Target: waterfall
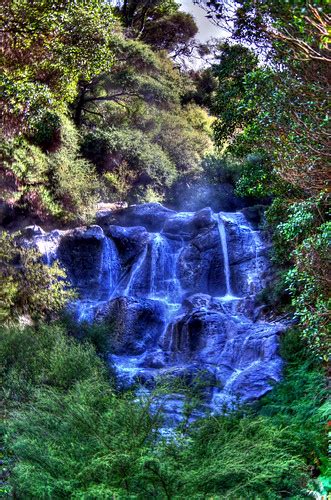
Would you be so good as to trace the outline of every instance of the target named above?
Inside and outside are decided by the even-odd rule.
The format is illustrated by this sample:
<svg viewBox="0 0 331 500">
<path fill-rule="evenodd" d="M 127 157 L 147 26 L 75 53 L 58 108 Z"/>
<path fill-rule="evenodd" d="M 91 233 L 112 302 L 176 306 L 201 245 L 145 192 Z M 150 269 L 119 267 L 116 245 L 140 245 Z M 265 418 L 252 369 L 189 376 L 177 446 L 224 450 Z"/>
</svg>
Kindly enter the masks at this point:
<svg viewBox="0 0 331 500">
<path fill-rule="evenodd" d="M 44 255 L 44 259 L 49 265 L 55 257 L 68 268 L 68 274 L 81 297 L 70 306 L 76 321 L 104 320 L 115 343 L 109 356 L 118 374 L 118 380 L 126 386 L 139 383 L 149 390 L 154 387 L 159 377 L 178 377 L 190 381 L 201 372 L 208 378 L 204 395 L 207 407 L 217 413 L 226 405 L 238 399 L 245 402 L 253 401 L 271 389 L 273 383 L 280 379 L 282 363 L 278 353 L 278 335 L 283 326 L 260 319 L 254 305 L 255 295 L 264 287 L 266 278 L 271 270 L 266 253 L 267 248 L 258 231 L 253 229 L 242 213 L 213 213 L 210 207 L 195 213 L 170 211 L 159 205 L 148 205 L 144 216 L 144 205 L 130 208 L 129 217 L 120 219 L 118 225 L 113 225 L 116 214 L 111 214 L 111 223 L 68 231 L 64 234 L 46 233 L 35 238 L 35 243 Z M 175 407 L 182 397 L 175 394 L 169 401 Z M 223 297 L 217 296 L 222 288 Z M 136 209 L 137 216 L 131 218 Z"/>
<path fill-rule="evenodd" d="M 182 292 L 180 282 L 177 276 L 177 263 L 180 252 L 182 248 L 181 245 L 169 242 L 165 236 L 159 233 L 156 233 L 150 243 L 151 260 L 150 273 L 150 298 L 158 298 L 170 304 L 179 303 L 182 295 Z"/>
<path fill-rule="evenodd" d="M 231 299 L 234 297 L 232 292 L 231 285 L 231 277 L 228 251 L 227 240 L 224 221 L 221 214 L 218 214 L 217 221 L 218 229 L 222 248 L 224 263 L 224 272 L 226 288 L 226 294 L 224 298 Z"/>
<path fill-rule="evenodd" d="M 165 263 L 164 259 L 165 255 L 165 242 L 163 238 L 160 233 L 156 233 L 153 238 L 151 244 L 151 258 L 150 281 L 150 296 L 154 298 L 159 290 L 158 275 L 160 271 L 164 276 L 165 270 Z"/>
<path fill-rule="evenodd" d="M 100 281 L 101 294 L 105 299 L 109 299 L 114 291 L 118 283 L 120 274 L 120 261 L 119 257 L 118 252 L 114 243 L 110 238 L 105 237 L 103 241 L 102 261 Z"/>
<path fill-rule="evenodd" d="M 138 277 L 139 273 L 143 267 L 147 254 L 147 247 L 145 247 L 136 261 L 133 265 L 132 268 L 128 282 L 123 292 L 123 296 L 128 296 L 133 292 L 133 288 L 137 277 Z"/>
</svg>

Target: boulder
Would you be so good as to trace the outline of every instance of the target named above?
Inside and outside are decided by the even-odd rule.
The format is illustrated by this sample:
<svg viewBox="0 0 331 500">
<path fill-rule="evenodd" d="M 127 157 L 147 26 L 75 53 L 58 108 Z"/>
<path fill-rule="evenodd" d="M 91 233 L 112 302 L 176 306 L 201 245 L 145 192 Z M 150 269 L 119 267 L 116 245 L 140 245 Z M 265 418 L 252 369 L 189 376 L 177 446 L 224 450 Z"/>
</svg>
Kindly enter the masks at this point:
<svg viewBox="0 0 331 500">
<path fill-rule="evenodd" d="M 31 239 L 37 236 L 42 236 L 46 234 L 44 230 L 39 226 L 35 224 L 34 225 L 30 225 L 25 227 L 22 231 L 22 235 L 24 238 Z"/>
<path fill-rule="evenodd" d="M 230 386 L 231 392 L 240 398 L 242 402 L 251 402 L 261 397 L 271 390 L 276 382 L 277 382 L 281 379 L 282 367 L 282 362 L 279 357 L 267 364 L 263 362 L 253 364 L 245 370 L 239 373 Z"/>
<path fill-rule="evenodd" d="M 106 214 L 104 213 L 97 214 L 97 221 L 102 227 L 106 227 L 110 225 L 116 225 L 129 227 L 141 225 L 151 232 L 157 232 L 161 231 L 165 222 L 169 217 L 173 216 L 176 212 L 165 207 L 158 203 L 146 203 L 141 205 L 133 205 L 126 208 L 110 212 Z"/>
<path fill-rule="evenodd" d="M 164 327 L 165 310 L 164 305 L 160 302 L 147 299 L 139 299 L 131 297 L 119 297 L 103 305 L 97 311 L 95 317 L 95 322 L 104 322 L 109 323 L 111 328 L 111 353 L 118 354 L 134 355 L 143 353 L 151 346 L 156 344 L 158 338 L 161 334 Z"/>
<path fill-rule="evenodd" d="M 212 364 L 217 362 L 227 340 L 228 333 L 228 329 L 233 327 L 232 322 L 227 318 L 225 314 L 202 307 L 201 309 L 195 309 L 191 312 L 184 314 L 169 325 L 164 338 L 163 347 L 169 354 L 170 358 L 173 362 L 195 362 Z"/>
<path fill-rule="evenodd" d="M 195 213 L 185 212 L 174 213 L 176 214 L 166 219 L 163 228 L 163 233 L 171 238 L 182 240 L 188 240 L 193 238 L 201 232 L 202 232 L 216 226 L 216 222 L 214 218 L 211 208 L 208 207 Z"/>
<path fill-rule="evenodd" d="M 81 227 L 66 233 L 60 240 L 58 247 L 57 254 L 60 261 L 64 266 L 73 285 L 79 289 L 84 298 L 93 297 L 98 290 L 99 283 L 102 278 L 103 264 L 103 252 L 105 236 L 101 227 L 97 226 Z"/>
<path fill-rule="evenodd" d="M 147 353 L 146 354 L 143 359 L 140 363 L 139 366 L 146 368 L 153 368 L 158 369 L 163 368 L 166 366 L 165 353 L 160 350 L 154 350 Z"/>
<path fill-rule="evenodd" d="M 215 225 L 198 234 L 184 247 L 180 255 L 178 263 L 178 276 L 181 282 L 183 289 L 190 293 L 197 291 L 217 295 L 225 295 L 224 257 L 217 229 Z"/>
<path fill-rule="evenodd" d="M 110 225 L 105 230 L 106 235 L 110 237 L 115 243 L 118 249 L 123 265 L 126 265 L 130 263 L 141 253 L 148 243 L 150 238 L 149 234 L 144 227 L 140 226 L 130 227 L 123 227 Z"/>
</svg>

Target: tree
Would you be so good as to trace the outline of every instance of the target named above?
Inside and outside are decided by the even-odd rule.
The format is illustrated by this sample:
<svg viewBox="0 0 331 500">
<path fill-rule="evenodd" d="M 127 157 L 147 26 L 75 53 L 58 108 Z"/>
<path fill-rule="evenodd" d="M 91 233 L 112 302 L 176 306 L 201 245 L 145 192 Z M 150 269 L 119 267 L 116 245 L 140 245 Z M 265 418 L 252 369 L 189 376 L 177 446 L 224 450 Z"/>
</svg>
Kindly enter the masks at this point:
<svg viewBox="0 0 331 500">
<path fill-rule="evenodd" d="M 326 32 L 326 25 L 329 19 L 327 4 L 324 0 L 314 1 L 307 3 L 300 0 L 293 2 L 281 2 L 277 0 L 270 2 L 251 2 L 235 1 L 230 9 L 226 0 L 219 2 L 207 2 L 210 15 L 215 17 L 217 23 L 230 23 L 232 39 L 236 42 L 254 44 L 256 48 L 261 50 L 265 60 L 269 62 L 268 66 L 260 64 L 261 71 L 248 71 L 245 78 L 245 93 L 248 98 L 237 107 L 244 114 L 256 107 L 260 110 L 242 138 L 249 138 L 249 132 L 263 131 L 263 136 L 256 132 L 254 139 L 260 137 L 260 144 L 265 144 L 265 150 L 271 151 L 278 174 L 288 181 L 312 193 L 317 193 L 326 187 L 327 179 L 327 165 L 330 158 L 327 103 L 329 98 L 329 67 L 330 61 L 329 36 Z"/>
<path fill-rule="evenodd" d="M 182 55 L 190 55 L 190 42 L 196 35 L 198 31 L 198 28 L 191 14 L 183 12 L 176 12 L 166 16 L 160 14 L 153 17 L 146 25 L 141 37 L 144 42 L 147 43 L 157 50 L 165 50 L 173 55 L 171 57 L 176 57 Z"/>
<path fill-rule="evenodd" d="M 112 46 L 116 58 L 112 71 L 103 73 L 89 81 L 81 82 L 77 99 L 74 105 L 76 125 L 80 126 L 83 122 L 84 115 L 100 113 L 97 105 L 106 102 L 114 103 L 117 107 L 135 108 L 135 101 L 139 99 L 165 107 L 169 102 L 178 101 L 180 93 L 183 88 L 183 79 L 165 54 L 157 54 L 146 44 L 139 41 L 122 38 L 117 38 L 116 43 Z"/>
<path fill-rule="evenodd" d="M 75 2 L 55 0 L 32 1 L 24 0 L 4 0 L 2 7 L 2 32 L 3 40 L 1 61 L 3 72 L 1 79 L 3 115 L 3 133 L 9 136 L 29 129 L 35 119 L 39 119 L 45 109 L 63 112 L 67 103 L 72 102 L 76 96 L 78 83 L 82 79 L 89 81 L 93 77 L 111 67 L 113 59 L 111 45 L 114 32 L 118 30 L 110 4 L 103 0 L 82 0 Z"/>
<path fill-rule="evenodd" d="M 184 175 L 195 176 L 200 173 L 200 162 L 205 153 L 211 149 L 211 119 L 204 109 L 196 105 L 187 103 L 183 105 L 181 101 L 185 92 L 193 87 L 189 77 L 178 70 L 165 52 L 155 52 L 146 44 L 139 41 L 122 39 L 115 52 L 117 57 L 112 72 L 99 77 L 83 90 L 80 99 L 80 111 L 76 107 L 76 112 L 83 136 L 82 151 L 86 158 L 95 164 L 104 184 L 102 195 L 104 199 L 127 199 L 131 202 L 152 201 L 161 201 L 177 178 Z"/>
<path fill-rule="evenodd" d="M 40 119 L 25 137 L 19 136 L 9 140 L 0 141 L 0 150 L 2 161 L 2 167 L 0 171 L 1 184 L 0 189 L 0 196 L 4 201 L 22 212 L 28 212 L 34 217 L 42 221 L 47 219 L 84 222 L 90 220 L 96 206 L 99 183 L 93 166 L 84 159 L 79 152 L 79 134 L 67 116 L 47 111 L 42 114 Z"/>
</svg>

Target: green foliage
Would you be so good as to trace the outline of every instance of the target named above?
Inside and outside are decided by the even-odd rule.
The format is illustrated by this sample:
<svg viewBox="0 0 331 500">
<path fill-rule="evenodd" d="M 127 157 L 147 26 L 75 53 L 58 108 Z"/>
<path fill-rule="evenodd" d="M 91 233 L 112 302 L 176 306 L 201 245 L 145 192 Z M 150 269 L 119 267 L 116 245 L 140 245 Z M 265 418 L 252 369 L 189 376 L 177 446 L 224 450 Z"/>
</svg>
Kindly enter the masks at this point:
<svg viewBox="0 0 331 500">
<path fill-rule="evenodd" d="M 274 196 L 274 202 L 265 215 L 273 234 L 273 259 L 286 273 L 285 283 L 292 302 L 292 308 L 302 327 L 302 334 L 316 354 L 324 359 L 328 354 L 328 289 L 326 277 L 330 264 L 327 257 L 326 208 L 325 192 L 328 180 L 328 131 L 328 103 L 329 88 L 325 76 L 330 62 L 327 48 L 321 40 L 321 33 L 325 31 L 327 18 L 324 4 L 320 4 L 318 10 L 311 4 L 306 9 L 302 2 L 267 2 L 236 1 L 231 11 L 226 11 L 227 0 L 219 2 L 209 2 L 208 6 L 220 23 L 231 20 L 233 39 L 237 42 L 220 46 L 219 62 L 214 66 L 214 73 L 218 79 L 218 88 L 214 103 L 217 120 L 215 124 L 215 137 L 219 147 L 232 154 L 241 164 L 241 176 L 237 182 L 236 193 L 242 196 Z M 254 52 L 246 47 L 247 43 L 264 47 L 266 59 L 259 62 Z"/>
<path fill-rule="evenodd" d="M 181 55 L 190 55 L 190 42 L 198 32 L 198 28 L 192 15 L 188 13 L 177 11 L 165 15 L 164 13 L 158 13 L 151 19 L 149 19 L 142 34 L 142 38 L 144 42 L 149 44 L 157 50 L 165 50 L 172 53 L 176 56 Z"/>
<path fill-rule="evenodd" d="M 298 2 L 255 2 L 238 0 L 230 11 L 234 39 L 243 44 L 256 44 L 264 48 L 268 64 L 257 64 L 257 59 L 253 52 L 241 45 L 221 45 L 220 64 L 215 66 L 215 73 L 219 79 L 219 88 L 214 105 L 218 119 L 215 132 L 218 142 L 230 141 L 232 151 L 241 156 L 254 152 L 267 152 L 272 162 L 272 170 L 284 180 L 311 193 L 315 194 L 327 187 L 328 133 L 328 104 L 329 88 L 326 75 L 330 59 L 325 46 L 318 46 L 318 42 L 328 23 L 326 12 L 322 5 L 317 11 L 311 4 L 308 11 L 298 6 Z M 229 13 L 224 7 L 225 2 L 209 2 L 209 7 L 216 11 L 219 23 L 225 21 Z"/>
<path fill-rule="evenodd" d="M 187 451 L 188 471 L 184 479 L 185 483 L 184 490 L 189 497 L 198 498 L 205 496 L 219 496 L 223 498 L 279 498 L 280 493 L 292 494 L 299 493 L 301 489 L 300 484 L 305 475 L 303 461 L 294 455 L 286 445 L 287 437 L 285 432 L 274 425 L 267 418 L 257 417 L 253 419 L 248 417 L 238 418 L 234 416 L 202 420 L 191 437 L 192 441 Z"/>
<path fill-rule="evenodd" d="M 30 140 L 20 137 L 8 141 L 4 140 L 1 144 L 1 152 L 4 163 L 5 172 L 4 177 L 10 180 L 1 185 L 0 194 L 3 199 L 15 200 L 17 206 L 26 210 L 42 219 L 49 218 L 61 218 L 65 221 L 74 220 L 85 221 L 90 220 L 96 206 L 98 182 L 92 165 L 79 156 L 79 134 L 69 119 L 63 115 L 46 113 L 31 131 Z"/>
<path fill-rule="evenodd" d="M 274 243 L 273 252 L 275 262 L 284 268 L 284 281 L 287 291 L 291 298 L 292 308 L 295 316 L 302 326 L 301 331 L 304 338 L 314 353 L 321 358 L 327 359 L 329 354 L 330 337 L 329 324 L 329 283 L 328 279 L 330 264 L 329 254 L 330 230 L 330 223 L 324 221 L 326 216 L 328 199 L 326 193 L 322 193 L 318 196 L 309 198 L 302 201 L 290 202 L 277 197 L 266 213 L 267 219 L 274 229 L 273 239 Z"/>
<path fill-rule="evenodd" d="M 287 287 L 286 279 L 287 275 L 287 271 L 282 270 L 281 272 L 279 269 L 271 283 L 258 294 L 256 298 L 257 304 L 261 305 L 266 306 L 271 313 L 276 314 L 287 313 L 288 311 L 290 302 L 291 302 L 289 293 Z"/>
<path fill-rule="evenodd" d="M 112 326 L 109 322 L 93 323 L 92 324 L 85 322 L 78 324 L 70 313 L 68 314 L 62 314 L 61 317 L 60 323 L 67 333 L 81 342 L 93 345 L 98 355 L 103 358 L 108 358 L 108 355 L 111 350 L 112 330 Z M 106 360 L 109 364 L 109 359 Z"/>
<path fill-rule="evenodd" d="M 2 321 L 22 315 L 28 315 L 35 319 L 49 317 L 60 311 L 68 301 L 74 298 L 75 293 L 69 288 L 69 284 L 66 280 L 66 273 L 57 263 L 47 266 L 42 263 L 41 256 L 36 250 L 19 244 L 17 235 L 11 235 L 3 231 L 0 235 L 0 273 L 2 286 L 0 293 L 1 299 L 0 316 Z"/>
<path fill-rule="evenodd" d="M 324 192 L 319 196 L 295 203 L 276 199 L 267 212 L 267 219 L 274 227 L 274 246 L 273 253 L 275 262 L 288 268 L 284 273 L 286 289 L 291 298 L 291 302 L 294 314 L 302 326 L 302 335 L 314 353 L 320 358 L 328 359 L 330 343 L 329 314 L 330 309 L 329 292 L 329 285 L 330 261 L 329 257 L 330 235 L 330 222 L 324 222 L 326 211 L 327 199 Z"/>
<path fill-rule="evenodd" d="M 89 222 L 94 214 L 97 199 L 139 201 L 164 200 L 167 190 L 179 175 L 199 175 L 201 157 L 211 148 L 210 133 L 210 119 L 205 110 L 189 103 L 182 107 L 181 98 L 192 86 L 188 76 L 178 70 L 164 49 L 183 51 L 196 31 L 196 26 L 190 15 L 179 11 L 176 2 L 131 2 L 120 5 L 115 9 L 130 32 L 124 36 L 110 4 L 103 0 L 78 1 L 73 4 L 54 1 L 33 2 L 5 0 L 4 10 L 5 55 L 6 59 L 3 84 L 4 124 L 1 154 L 5 169 L 1 173 L 1 198 L 20 210 L 28 211 L 41 220 L 59 219 L 65 222 Z M 87 140 L 100 129 L 114 138 L 103 158 L 101 150 L 87 156 L 99 167 L 101 161 L 103 165 L 97 176 L 89 162 L 80 156 L 78 131 L 75 126 L 79 126 Z M 75 125 L 70 121 L 68 111 L 72 112 Z M 87 142 L 83 137 L 83 153 Z M 20 30 L 13 29 L 19 22 Z"/>
<path fill-rule="evenodd" d="M 117 397 L 106 383 L 91 379 L 77 384 L 65 394 L 54 389 L 41 391 L 32 407 L 16 415 L 9 428 L 9 443 L 13 442 L 13 450 L 19 459 L 13 473 L 12 483 L 19 496 L 42 498 L 48 496 L 55 499 L 69 496 L 75 498 L 102 498 L 116 496 L 127 498 L 140 492 L 140 497 L 145 488 L 149 491 L 149 485 L 140 484 L 140 477 L 154 440 L 152 428 L 157 422 L 157 417 L 150 417 L 148 405 L 140 405 L 125 397 Z M 41 442 L 38 438 L 42 433 L 45 437 Z"/>
<path fill-rule="evenodd" d="M 249 196 L 257 199 L 270 196 L 286 195 L 293 190 L 290 184 L 283 181 L 277 176 L 273 170 L 272 165 L 268 157 L 264 154 L 250 154 L 244 158 L 240 164 L 240 175 L 236 183 L 236 194 L 239 196 Z"/>
<path fill-rule="evenodd" d="M 321 193 L 318 197 L 309 199 L 292 204 L 288 207 L 286 221 L 279 223 L 277 227 L 277 231 L 284 244 L 291 244 L 293 248 L 304 239 L 311 234 L 316 225 L 323 220 L 322 212 L 326 201 L 325 193 Z"/>
<path fill-rule="evenodd" d="M 16 1 L 4 0 L 2 16 L 2 30 L 4 38 L 3 65 L 3 76 L 1 81 L 4 111 L 4 122 L 6 135 L 29 129 L 36 119 L 40 118 L 45 109 L 64 111 L 66 103 L 72 102 L 76 95 L 78 82 L 82 79 L 87 80 L 111 67 L 112 59 L 111 41 L 116 28 L 111 6 L 103 0 L 78 1 L 73 3 L 47 0 L 42 2 L 22 0 Z"/>
<path fill-rule="evenodd" d="M 130 30 L 131 37 L 141 40 L 152 47 L 155 50 L 165 50 L 175 55 L 184 54 L 189 55 L 193 37 L 197 34 L 198 28 L 192 15 L 184 12 L 179 11 L 180 4 L 172 0 L 157 0 L 152 2 L 144 0 L 123 1 L 118 1 L 116 10 L 124 26 Z"/>
<path fill-rule="evenodd" d="M 288 430 L 289 434 L 289 444 L 294 453 L 303 456 L 306 462 L 316 470 L 324 471 L 326 464 L 327 437 L 325 427 L 328 417 L 326 412 L 327 406 L 327 391 L 326 382 L 323 370 L 302 340 L 301 327 L 296 327 L 288 331 L 282 339 L 281 344 L 281 354 L 286 363 L 283 380 L 275 386 L 273 390 L 261 400 L 259 411 L 261 415 L 271 418 L 275 425 Z"/>
<path fill-rule="evenodd" d="M 96 357 L 94 349 L 89 343 L 81 344 L 67 336 L 66 329 L 62 326 L 54 323 L 50 325 L 42 324 L 36 327 L 3 326 L 0 331 L 0 353 L 1 363 L 2 397 L 9 407 L 18 405 L 22 402 L 33 400 L 41 387 L 51 387 L 65 391 L 72 387 L 78 382 L 89 379 L 104 380 L 106 376 L 106 372 L 100 360 Z"/>
<path fill-rule="evenodd" d="M 258 59 L 254 52 L 246 48 L 239 45 L 230 45 L 225 43 L 220 49 L 218 64 L 214 66 L 214 73 L 217 77 L 219 82 L 214 106 L 216 115 L 220 117 L 215 126 L 215 133 L 217 142 L 221 144 L 225 141 L 232 138 L 234 133 L 240 129 L 256 115 L 257 111 L 252 104 L 245 109 L 238 98 L 245 94 L 245 80 L 246 74 L 257 69 Z M 240 64 L 237 63 L 240 59 Z"/>
<path fill-rule="evenodd" d="M 201 172 L 201 164 L 204 156 L 212 151 L 211 134 L 211 129 L 212 119 L 203 108 L 192 104 L 180 108 L 172 109 L 170 113 L 158 113 L 154 132 L 152 132 L 153 139 L 166 151 L 176 167 L 177 173 L 191 177 L 197 177 Z"/>
<path fill-rule="evenodd" d="M 289 270 L 286 277 L 289 292 L 292 298 L 292 304 L 295 310 L 295 315 L 299 320 L 303 328 L 302 335 L 307 341 L 312 350 L 319 356 L 328 361 L 330 354 L 330 308 L 331 304 L 329 296 L 329 283 L 328 279 L 330 267 L 329 251 L 330 247 L 330 236 L 331 224 L 329 222 L 321 225 L 313 235 L 305 238 L 299 246 L 293 251 L 294 267 Z"/>
<path fill-rule="evenodd" d="M 111 189 L 110 194 L 119 199 L 125 194 L 127 199 L 133 201 L 140 191 L 152 184 L 153 188 L 161 191 L 166 186 L 170 186 L 176 175 L 175 167 L 166 153 L 157 144 L 153 143 L 141 132 L 137 130 L 112 128 L 108 131 L 96 130 L 87 134 L 84 138 L 82 149 L 85 156 L 96 163 L 100 171 L 105 173 L 105 179 Z"/>
<path fill-rule="evenodd" d="M 181 175 L 190 176 L 197 176 L 201 171 L 200 163 L 204 155 L 212 149 L 211 134 L 212 120 L 206 110 L 193 103 L 181 104 L 181 98 L 192 84 L 186 74 L 180 73 L 164 52 L 156 53 L 148 45 L 136 40 L 120 39 L 114 50 L 117 57 L 112 72 L 103 75 L 82 88 L 76 109 L 76 123 L 84 123 L 82 153 L 100 168 L 107 188 L 101 192 L 104 199 L 138 201 L 164 198 L 170 185 Z M 92 136 L 98 135 L 98 129 L 114 139 L 108 139 L 108 150 L 97 137 L 90 143 Z M 141 176 L 142 163 L 146 174 Z M 134 158 L 134 150 L 137 150 L 137 159 Z"/>
<path fill-rule="evenodd" d="M 241 171 L 241 167 L 229 157 L 228 158 L 224 156 L 212 154 L 205 157 L 202 162 L 202 166 L 203 172 L 209 184 L 213 185 L 216 184 L 229 183 L 235 185 Z"/>
<path fill-rule="evenodd" d="M 116 58 L 113 70 L 105 73 L 80 86 L 80 93 L 75 106 L 75 120 L 77 124 L 93 122 L 99 125 L 100 119 L 107 125 L 118 123 L 113 115 L 119 110 L 124 111 L 124 116 L 129 118 L 135 114 L 135 110 L 140 103 L 145 101 L 149 107 L 154 105 L 167 108 L 175 104 L 179 104 L 180 95 L 184 92 L 184 84 L 186 80 L 175 67 L 164 52 L 156 53 L 146 44 L 139 41 L 119 37 L 114 41 L 113 48 Z"/>
</svg>

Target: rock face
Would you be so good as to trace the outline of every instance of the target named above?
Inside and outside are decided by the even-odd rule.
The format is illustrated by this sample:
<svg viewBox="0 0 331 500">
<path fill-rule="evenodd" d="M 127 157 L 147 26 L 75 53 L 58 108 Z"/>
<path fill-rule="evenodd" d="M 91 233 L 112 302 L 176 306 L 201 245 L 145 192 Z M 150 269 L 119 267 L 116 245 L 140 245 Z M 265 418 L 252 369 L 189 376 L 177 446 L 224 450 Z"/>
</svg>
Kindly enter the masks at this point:
<svg viewBox="0 0 331 500">
<path fill-rule="evenodd" d="M 97 219 L 99 224 L 103 226 L 110 225 L 114 225 L 127 227 L 138 226 L 144 226 L 147 230 L 152 232 L 161 230 L 167 218 L 177 213 L 165 207 L 158 203 L 147 203 L 140 205 L 135 205 L 122 209 L 116 211 L 99 213 Z"/>
<path fill-rule="evenodd" d="M 45 233 L 41 230 L 29 230 L 33 242 L 43 253 L 48 264 L 56 257 L 67 269 L 70 280 L 79 291 L 81 297 L 70 307 L 78 321 L 102 321 L 109 325 L 109 333 L 112 346 L 110 356 L 124 385 L 138 381 L 151 388 L 158 377 L 182 378 L 191 383 L 197 375 L 204 378 L 206 404 L 215 411 L 237 398 L 247 402 L 260 397 L 271 389 L 273 383 L 280 379 L 282 363 L 278 353 L 278 337 L 284 325 L 259 320 L 254 304 L 256 294 L 264 288 L 272 274 L 268 256 L 268 246 L 256 225 L 259 215 L 251 211 L 248 220 L 243 212 L 214 213 L 209 207 L 194 213 L 172 211 L 155 202 L 99 215 L 97 226 L 84 227 L 64 232 Z"/>
<path fill-rule="evenodd" d="M 141 354 L 154 345 L 157 341 L 159 332 L 163 325 L 164 311 L 164 305 L 160 302 L 147 299 L 138 299 L 131 297 L 119 297 L 112 300 L 105 305 L 100 307 L 96 312 L 95 321 L 107 321 L 110 325 L 110 329 L 114 332 L 111 339 L 112 351 L 115 354 L 125 354 L 130 355 Z"/>
</svg>

